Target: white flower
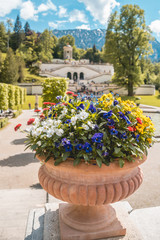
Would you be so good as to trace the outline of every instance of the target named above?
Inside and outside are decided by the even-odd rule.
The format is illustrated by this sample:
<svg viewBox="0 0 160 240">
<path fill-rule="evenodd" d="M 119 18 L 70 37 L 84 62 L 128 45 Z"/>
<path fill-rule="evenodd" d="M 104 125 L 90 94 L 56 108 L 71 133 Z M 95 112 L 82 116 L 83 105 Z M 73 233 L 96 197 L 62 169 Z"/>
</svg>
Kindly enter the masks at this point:
<svg viewBox="0 0 160 240">
<path fill-rule="evenodd" d="M 55 129 L 56 136 L 57 135 L 61 137 L 62 136 L 64 132 L 63 129 Z"/>
<path fill-rule="evenodd" d="M 75 110 L 73 109 L 71 109 L 71 113 L 74 114 L 75 112 Z"/>
<path fill-rule="evenodd" d="M 45 135 L 49 138 L 52 137 L 55 132 L 53 129 L 49 129 L 47 132 L 47 135 Z"/>
<path fill-rule="evenodd" d="M 32 131 L 32 135 L 36 137 L 40 135 L 42 132 L 43 128 L 40 127 Z"/>
<path fill-rule="evenodd" d="M 96 124 L 93 124 L 90 120 L 89 122 L 88 120 L 87 125 L 93 129 L 94 129 L 95 125 Z"/>
<path fill-rule="evenodd" d="M 83 110 L 82 110 L 79 115 L 80 119 L 85 120 L 89 115 L 89 113 L 88 113 Z"/>
<path fill-rule="evenodd" d="M 89 129 L 88 125 L 84 124 L 82 124 L 82 128 L 86 130 L 88 130 Z"/>
<path fill-rule="evenodd" d="M 61 120 L 55 120 L 54 122 L 54 126 L 57 127 L 59 127 L 60 123 L 61 125 Z"/>
<path fill-rule="evenodd" d="M 42 129 L 43 132 L 47 132 L 48 130 L 48 126 L 46 125 L 47 126 L 43 126 Z"/>
<path fill-rule="evenodd" d="M 75 116 L 71 118 L 71 121 L 72 125 L 75 125 L 77 120 L 77 116 Z"/>
<path fill-rule="evenodd" d="M 37 144 L 39 146 L 41 146 L 41 141 L 38 141 Z"/>
</svg>

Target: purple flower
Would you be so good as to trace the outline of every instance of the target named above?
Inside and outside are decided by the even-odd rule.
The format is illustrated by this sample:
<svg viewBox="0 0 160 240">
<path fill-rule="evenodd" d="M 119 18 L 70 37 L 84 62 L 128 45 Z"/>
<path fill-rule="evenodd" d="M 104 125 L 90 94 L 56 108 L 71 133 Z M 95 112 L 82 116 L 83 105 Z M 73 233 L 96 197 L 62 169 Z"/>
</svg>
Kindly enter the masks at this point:
<svg viewBox="0 0 160 240">
<path fill-rule="evenodd" d="M 115 99 L 113 103 L 114 106 L 118 105 L 120 103 Z"/>
<path fill-rule="evenodd" d="M 90 144 L 87 142 L 84 144 L 84 150 L 87 152 L 85 153 L 89 153 L 92 152 L 92 148 Z"/>
<path fill-rule="evenodd" d="M 55 142 L 55 146 L 57 149 L 60 145 L 60 143 L 59 142 Z"/>
<path fill-rule="evenodd" d="M 105 157 L 109 156 L 109 153 L 106 151 L 101 154 Z"/>
<path fill-rule="evenodd" d="M 126 133 L 122 133 L 121 135 L 120 133 L 120 138 L 123 139 L 127 139 L 127 134 Z"/>
<path fill-rule="evenodd" d="M 132 135 L 135 139 L 136 137 L 136 141 L 139 142 L 139 139 L 140 135 L 138 133 L 136 136 L 133 132 Z"/>
<path fill-rule="evenodd" d="M 85 147 L 81 144 L 78 144 L 74 147 L 78 150 L 81 150 Z"/>
<path fill-rule="evenodd" d="M 92 142 L 100 143 L 103 137 L 103 133 L 95 133 L 91 139 L 92 139 Z"/>
<path fill-rule="evenodd" d="M 113 119 L 107 119 L 108 123 L 107 121 L 107 126 L 114 126 L 115 122 Z"/>
<path fill-rule="evenodd" d="M 77 110 L 79 110 L 83 109 L 84 111 L 84 104 L 82 102 L 77 108 Z"/>
<path fill-rule="evenodd" d="M 61 140 L 62 146 L 65 146 L 66 144 L 70 144 L 70 141 L 66 138 L 64 138 Z"/>
<path fill-rule="evenodd" d="M 71 103 L 72 99 L 71 100 L 70 98 L 69 103 Z"/>
<path fill-rule="evenodd" d="M 103 118 L 106 119 L 107 119 L 112 116 L 112 110 L 108 112 L 103 114 Z"/>
<path fill-rule="evenodd" d="M 90 113 L 95 113 L 96 112 L 96 108 L 93 106 L 93 103 L 91 103 L 89 108 L 88 111 L 92 112 Z"/>
<path fill-rule="evenodd" d="M 112 135 L 118 135 L 118 131 L 117 130 L 113 128 L 114 129 L 110 129 L 111 136 Z"/>
<path fill-rule="evenodd" d="M 102 143 L 98 143 L 97 145 L 97 149 L 103 150 L 102 149 L 102 148 L 104 144 Z"/>
<path fill-rule="evenodd" d="M 72 151 L 73 147 L 70 142 L 69 144 L 65 144 L 64 147 L 66 152 L 68 152 Z"/>
<path fill-rule="evenodd" d="M 121 119 L 125 119 L 125 115 L 121 112 L 118 112 L 119 116 Z"/>
<path fill-rule="evenodd" d="M 94 127 L 94 130 L 98 130 L 99 128 L 100 127 L 96 124 Z"/>
<path fill-rule="evenodd" d="M 57 96 L 56 99 L 59 100 L 63 97 L 61 96 Z"/>
<path fill-rule="evenodd" d="M 68 119 L 64 122 L 67 124 L 71 122 L 71 121 L 72 120 Z"/>
</svg>

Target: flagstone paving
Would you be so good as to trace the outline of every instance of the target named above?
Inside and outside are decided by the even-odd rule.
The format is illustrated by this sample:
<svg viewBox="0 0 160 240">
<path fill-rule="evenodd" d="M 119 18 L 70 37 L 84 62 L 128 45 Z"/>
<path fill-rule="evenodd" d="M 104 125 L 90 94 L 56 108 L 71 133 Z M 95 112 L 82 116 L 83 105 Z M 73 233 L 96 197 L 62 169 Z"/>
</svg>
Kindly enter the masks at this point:
<svg viewBox="0 0 160 240">
<path fill-rule="evenodd" d="M 44 190 L 41 189 L 38 183 L 38 177 L 37 175 L 40 164 L 38 160 L 34 159 L 34 155 L 29 149 L 24 152 L 25 144 L 24 146 L 25 136 L 23 133 L 14 131 L 14 126 L 21 122 L 24 130 L 28 119 L 35 116 L 34 111 L 32 110 L 25 110 L 18 118 L 10 120 L 8 125 L 4 129 L 0 130 L 0 240 L 22 240 L 24 237 L 28 213 L 31 208 L 40 207 L 47 202 L 47 196 Z M 134 209 L 160 206 L 160 143 L 156 143 L 149 151 L 148 160 L 141 166 L 144 174 L 144 180 L 142 186 L 133 195 L 126 199 Z M 55 198 L 49 196 L 48 202 L 58 202 Z"/>
</svg>

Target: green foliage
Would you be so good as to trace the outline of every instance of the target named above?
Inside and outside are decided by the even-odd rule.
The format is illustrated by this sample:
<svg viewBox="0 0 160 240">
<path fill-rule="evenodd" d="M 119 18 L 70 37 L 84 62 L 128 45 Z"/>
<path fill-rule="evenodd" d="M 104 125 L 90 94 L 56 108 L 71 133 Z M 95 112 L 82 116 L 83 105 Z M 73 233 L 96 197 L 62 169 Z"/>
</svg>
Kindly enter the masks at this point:
<svg viewBox="0 0 160 240">
<path fill-rule="evenodd" d="M 18 86 L 15 86 L 15 105 L 18 109 L 19 108 L 20 102 L 20 91 Z"/>
<path fill-rule="evenodd" d="M 22 112 L 22 110 L 21 109 L 17 110 L 17 111 L 13 113 L 13 118 L 15 118 L 19 116 Z"/>
<path fill-rule="evenodd" d="M 7 54 L 3 64 L 0 76 L 0 82 L 3 82 L 9 84 L 9 83 L 14 84 L 17 82 L 19 76 L 18 75 L 18 67 L 16 59 L 14 54 L 11 48 L 7 51 Z"/>
<path fill-rule="evenodd" d="M 10 43 L 13 50 L 17 50 L 23 41 L 25 36 L 24 33 L 24 31 L 22 29 L 22 23 L 21 23 L 19 15 L 17 15 L 17 16 L 14 27 L 14 32 L 11 36 Z"/>
<path fill-rule="evenodd" d="M 0 83 L 0 110 L 7 110 L 8 108 L 8 85 L 6 84 Z"/>
<path fill-rule="evenodd" d="M 3 118 L 1 119 L 0 120 L 0 128 L 2 128 L 6 126 L 8 122 L 8 118 Z"/>
<path fill-rule="evenodd" d="M 26 36 L 28 36 L 31 32 L 30 26 L 28 22 L 29 21 L 27 21 L 24 26 L 25 37 Z"/>
<path fill-rule="evenodd" d="M 105 57 L 106 61 L 112 63 L 114 66 L 115 73 L 112 81 L 119 85 L 124 86 L 128 89 L 128 95 L 133 95 L 133 87 L 138 85 L 141 83 L 139 59 L 151 53 L 152 49 L 150 43 L 149 45 L 149 40 L 151 40 L 151 36 L 149 32 L 149 28 L 146 26 L 144 16 L 144 10 L 140 9 L 138 5 L 125 5 L 121 7 L 120 14 L 116 12 L 112 14 L 109 20 L 108 26 L 106 34 L 105 53 Z"/>
<path fill-rule="evenodd" d="M 58 39 L 58 42 L 55 49 L 54 54 L 53 53 L 54 58 L 58 58 L 63 59 L 63 47 L 67 45 L 68 44 L 72 46 L 72 48 L 75 44 L 75 40 L 74 37 L 70 35 L 65 35 L 67 36 L 64 36 Z"/>
<path fill-rule="evenodd" d="M 7 35 L 5 27 L 3 22 L 0 22 L 0 51 L 2 52 L 6 52 L 7 42 Z"/>
<path fill-rule="evenodd" d="M 8 85 L 8 108 L 13 110 L 15 107 L 15 86 L 13 85 Z"/>
<path fill-rule="evenodd" d="M 49 78 L 51 79 L 46 79 L 44 84 L 43 85 L 43 92 L 42 97 L 44 102 L 48 101 L 51 102 L 58 102 L 58 99 L 57 101 L 56 96 L 64 96 L 67 89 L 67 82 L 65 78 Z"/>
</svg>

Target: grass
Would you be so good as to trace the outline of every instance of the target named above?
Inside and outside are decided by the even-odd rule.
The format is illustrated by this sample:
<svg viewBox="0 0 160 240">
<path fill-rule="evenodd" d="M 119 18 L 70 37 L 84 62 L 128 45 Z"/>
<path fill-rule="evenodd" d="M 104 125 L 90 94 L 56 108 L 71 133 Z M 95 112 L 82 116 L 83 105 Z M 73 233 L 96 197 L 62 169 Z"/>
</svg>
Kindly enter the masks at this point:
<svg viewBox="0 0 160 240">
<path fill-rule="evenodd" d="M 139 96 L 133 97 L 123 96 L 122 99 L 124 100 L 129 99 L 135 101 L 136 97 L 140 97 L 141 99 L 136 102 L 142 104 L 147 105 L 160 107 L 160 95 L 158 91 L 155 92 L 157 93 L 153 96 Z M 29 109 L 29 108 L 28 104 L 31 103 L 31 108 L 34 109 L 35 105 L 35 96 L 27 96 L 26 99 L 26 101 L 24 105 L 23 104 L 23 108 L 24 110 Z M 39 107 L 42 107 L 42 101 L 43 101 L 41 96 L 38 96 L 39 102 Z"/>
<path fill-rule="evenodd" d="M 28 69 L 26 67 L 24 71 L 25 78 L 25 82 L 30 82 L 34 84 L 34 83 L 38 84 L 36 83 L 43 83 L 45 78 L 45 77 L 35 75 L 30 73 Z M 33 79 L 35 82 L 32 82 Z"/>
<path fill-rule="evenodd" d="M 32 95 L 33 96 L 28 95 L 27 97 L 26 95 L 26 101 L 24 105 L 23 103 L 23 108 L 24 110 L 29 109 L 29 102 L 31 105 L 31 109 L 34 109 L 35 107 L 35 103 L 36 97 Z M 41 107 L 42 107 L 42 97 L 40 96 L 38 96 L 38 104 L 39 102 L 38 106 Z"/>
</svg>

